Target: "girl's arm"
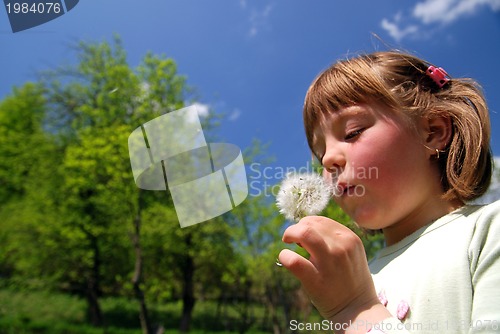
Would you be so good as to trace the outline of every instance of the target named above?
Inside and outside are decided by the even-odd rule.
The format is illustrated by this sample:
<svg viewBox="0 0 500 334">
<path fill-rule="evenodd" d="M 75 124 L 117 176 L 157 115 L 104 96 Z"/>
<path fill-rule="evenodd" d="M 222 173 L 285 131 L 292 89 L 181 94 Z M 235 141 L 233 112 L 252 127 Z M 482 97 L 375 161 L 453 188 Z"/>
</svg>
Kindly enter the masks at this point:
<svg viewBox="0 0 500 334">
<path fill-rule="evenodd" d="M 470 269 L 472 276 L 472 282 L 474 289 L 471 319 L 463 322 L 464 329 L 468 329 L 472 333 L 483 333 L 500 332 L 500 221 L 500 201 L 487 206 L 476 223 L 474 233 L 469 248 Z"/>
</svg>

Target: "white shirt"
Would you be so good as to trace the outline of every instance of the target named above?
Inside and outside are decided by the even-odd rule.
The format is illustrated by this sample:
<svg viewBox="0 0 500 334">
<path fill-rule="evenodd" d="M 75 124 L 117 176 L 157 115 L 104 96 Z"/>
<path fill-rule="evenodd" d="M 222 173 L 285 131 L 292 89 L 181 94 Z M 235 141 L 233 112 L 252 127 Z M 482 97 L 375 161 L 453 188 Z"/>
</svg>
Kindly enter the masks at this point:
<svg viewBox="0 0 500 334">
<path fill-rule="evenodd" d="M 379 329 L 386 333 L 482 333 L 500 332 L 500 201 L 484 206 L 467 205 L 437 220 L 433 223 L 420 229 L 399 242 L 380 251 L 369 264 L 378 294 L 387 300 L 387 308 L 394 317 L 378 325 Z M 409 311 L 404 314 L 404 302 L 409 306 Z M 400 310 L 398 319 L 398 305 Z"/>
</svg>

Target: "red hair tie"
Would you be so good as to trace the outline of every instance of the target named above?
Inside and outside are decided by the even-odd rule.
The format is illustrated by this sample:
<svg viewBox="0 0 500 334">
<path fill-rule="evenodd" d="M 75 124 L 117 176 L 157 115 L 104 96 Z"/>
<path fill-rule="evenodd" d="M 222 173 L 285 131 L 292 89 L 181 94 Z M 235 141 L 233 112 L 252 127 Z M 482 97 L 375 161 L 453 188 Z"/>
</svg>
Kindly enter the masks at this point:
<svg viewBox="0 0 500 334">
<path fill-rule="evenodd" d="M 447 73 L 444 69 L 440 67 L 438 68 L 434 66 L 430 65 L 426 71 L 426 74 L 437 84 L 439 88 L 442 88 L 446 83 L 450 81 L 449 75 Z"/>
</svg>

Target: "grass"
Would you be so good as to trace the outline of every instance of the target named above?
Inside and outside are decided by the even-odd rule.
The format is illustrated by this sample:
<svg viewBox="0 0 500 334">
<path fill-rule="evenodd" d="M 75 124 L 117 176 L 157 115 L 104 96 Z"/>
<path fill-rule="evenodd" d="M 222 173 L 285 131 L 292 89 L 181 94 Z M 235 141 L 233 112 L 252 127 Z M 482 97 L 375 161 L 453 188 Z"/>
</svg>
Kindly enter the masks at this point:
<svg viewBox="0 0 500 334">
<path fill-rule="evenodd" d="M 77 297 L 62 294 L 40 291 L 23 292 L 7 290 L 0 290 L 0 334 L 120 334 L 142 334 L 138 317 L 138 306 L 135 301 L 122 298 L 102 298 L 101 305 L 106 324 L 105 328 L 96 328 L 87 324 L 85 315 L 86 305 L 85 301 Z M 224 331 L 228 328 L 236 329 L 241 321 L 236 311 L 231 308 L 227 308 L 223 321 L 216 319 L 216 303 L 208 301 L 197 303 L 193 313 L 193 320 L 191 325 L 193 334 L 208 334 L 212 333 L 223 334 L 232 334 L 237 332 Z M 181 302 L 150 306 L 150 316 L 153 322 L 164 326 L 166 334 L 178 333 L 177 329 L 180 319 Z M 263 318 L 266 311 L 262 306 L 253 306 L 252 311 L 257 320 Z M 267 333 L 261 329 L 255 328 L 246 333 L 258 334 Z"/>
</svg>

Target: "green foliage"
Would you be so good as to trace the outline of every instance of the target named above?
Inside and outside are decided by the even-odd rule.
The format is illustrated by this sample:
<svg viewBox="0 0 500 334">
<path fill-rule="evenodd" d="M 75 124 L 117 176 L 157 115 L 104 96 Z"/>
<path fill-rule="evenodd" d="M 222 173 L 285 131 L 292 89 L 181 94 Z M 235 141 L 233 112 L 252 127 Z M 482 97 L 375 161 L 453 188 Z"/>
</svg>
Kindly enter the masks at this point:
<svg viewBox="0 0 500 334">
<path fill-rule="evenodd" d="M 85 324 L 85 301 L 76 297 L 63 294 L 43 292 L 16 292 L 8 290 L 0 290 L 0 299 L 3 303 L 0 307 L 0 333 L 55 334 L 137 334 L 141 333 L 137 316 L 137 302 L 124 298 L 110 297 L 102 299 L 102 306 L 107 322 L 105 328 L 96 328 Z M 236 332 L 224 330 L 223 319 L 217 318 L 217 305 L 212 302 L 201 302 L 194 314 L 193 323 L 193 330 L 189 333 L 210 333 L 227 334 Z M 163 321 L 165 333 L 178 333 L 177 329 L 181 304 L 176 302 L 153 304 L 151 308 L 154 321 Z M 235 324 L 239 322 L 238 313 L 231 312 L 227 315 L 227 319 Z M 257 305 L 251 305 L 255 313 L 262 317 L 265 311 L 264 307 Z M 255 329 L 248 332 L 256 334 L 268 332 L 269 331 Z"/>
<path fill-rule="evenodd" d="M 1 145 L 0 179 L 2 186 L 0 193 L 0 219 L 2 223 L 0 234 L 3 250 L 0 256 L 1 285 L 24 291 L 43 289 L 59 290 L 88 297 L 90 310 L 102 295 L 133 296 L 131 279 L 135 260 L 131 239 L 135 220 L 140 219 L 140 228 L 143 264 L 142 287 L 148 300 L 165 302 L 180 299 L 185 281 L 186 263 L 193 260 L 195 293 L 198 298 L 218 298 L 229 263 L 237 262 L 231 227 L 221 218 L 185 229 L 180 229 L 169 192 L 141 192 L 134 184 L 129 163 L 127 139 L 132 130 L 155 117 L 183 107 L 193 90 L 187 86 L 185 77 L 178 74 L 174 60 L 147 53 L 136 69 L 129 66 L 124 50 L 118 37 L 113 43 L 80 43 L 77 47 L 78 64 L 74 67 L 53 69 L 45 72 L 40 83 L 27 85 L 17 90 L 0 104 L 0 137 Z M 216 117 L 207 117 L 204 123 L 209 130 L 214 128 Z"/>
<path fill-rule="evenodd" d="M 43 92 L 40 86 L 32 83 L 28 83 L 22 87 L 13 89 L 13 93 L 0 103 L 0 155 L 3 159 L 0 159 L 0 203 L 4 203 L 12 199 L 18 199 L 26 194 L 26 182 L 30 177 L 34 177 L 34 169 L 48 149 L 49 141 L 48 135 L 43 132 L 42 123 L 45 110 Z"/>
<path fill-rule="evenodd" d="M 76 47 L 78 63 L 74 67 L 53 69 L 44 73 L 40 82 L 26 84 L 13 90 L 12 94 L 0 102 L 0 242 L 0 287 L 10 291 L 0 290 L 0 333 L 133 333 L 139 327 L 137 294 L 132 279 L 138 258 L 143 259 L 140 289 L 144 291 L 155 323 L 175 328 L 181 318 L 181 301 L 187 286 L 192 282 L 192 291 L 197 302 L 192 323 L 194 327 L 243 332 L 281 328 L 284 332 L 288 319 L 317 317 L 308 302 L 299 302 L 300 284 L 291 274 L 275 265 L 278 254 L 286 245 L 280 240 L 287 223 L 278 213 L 272 197 L 250 197 L 231 212 L 205 223 L 181 229 L 169 192 L 139 191 L 134 182 L 129 161 L 127 142 L 130 133 L 144 123 L 165 113 L 182 108 L 194 96 L 185 76 L 178 74 L 175 60 L 147 53 L 137 67 L 130 67 L 119 38 L 112 43 L 81 43 Z M 363 237 L 369 255 L 382 245 L 379 237 L 365 236 L 336 207 L 330 206 L 325 214 L 349 226 Z M 255 141 L 244 153 L 246 163 L 266 159 L 266 146 Z M 87 325 L 86 307 L 98 313 L 99 305 L 104 315 L 105 331 Z M 204 120 L 204 129 L 209 129 L 208 137 L 215 135 L 218 116 L 213 114 Z M 133 237 L 140 237 L 140 255 L 134 250 Z M 192 281 L 187 280 L 187 273 L 192 274 Z"/>
<path fill-rule="evenodd" d="M 0 231 L 0 240 L 2 244 L 2 252 L 0 252 L 0 275 L 12 276 L 17 283 L 17 274 L 24 277 L 23 286 L 32 285 L 39 286 L 42 282 L 38 276 L 40 264 L 44 260 L 39 256 L 43 242 L 40 238 L 44 231 L 47 221 L 55 217 L 53 207 L 57 194 L 54 190 L 59 183 L 54 170 L 60 160 L 57 155 L 58 149 L 52 135 L 44 130 L 43 124 L 44 114 L 46 112 L 43 86 L 29 83 L 21 87 L 13 89 L 13 93 L 0 103 L 0 166 L 0 220 L 2 224 Z"/>
</svg>

